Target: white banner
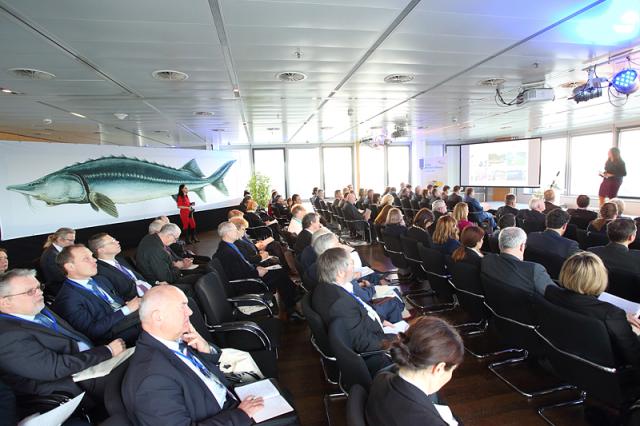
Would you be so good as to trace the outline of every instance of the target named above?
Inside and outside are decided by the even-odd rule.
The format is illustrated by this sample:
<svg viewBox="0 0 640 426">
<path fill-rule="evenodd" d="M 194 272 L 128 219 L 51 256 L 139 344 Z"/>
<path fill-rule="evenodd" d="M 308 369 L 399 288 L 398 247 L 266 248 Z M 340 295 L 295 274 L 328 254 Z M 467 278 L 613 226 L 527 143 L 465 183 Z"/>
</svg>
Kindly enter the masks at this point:
<svg viewBox="0 0 640 426">
<path fill-rule="evenodd" d="M 0 141 L 0 223 L 3 240 L 51 232 L 60 227 L 79 228 L 130 221 L 179 213 L 173 197 L 177 194 L 179 185 L 185 183 L 190 189 L 189 197 L 197 210 L 231 206 L 239 200 L 246 185 L 247 172 L 240 169 L 233 152 L 69 144 Z"/>
</svg>

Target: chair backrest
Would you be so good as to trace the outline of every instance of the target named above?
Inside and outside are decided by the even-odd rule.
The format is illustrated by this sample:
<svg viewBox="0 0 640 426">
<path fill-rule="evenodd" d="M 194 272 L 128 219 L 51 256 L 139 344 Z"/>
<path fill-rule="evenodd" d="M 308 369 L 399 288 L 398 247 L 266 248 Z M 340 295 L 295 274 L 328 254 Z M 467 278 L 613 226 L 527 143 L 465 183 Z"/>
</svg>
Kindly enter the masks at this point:
<svg viewBox="0 0 640 426">
<path fill-rule="evenodd" d="M 489 234 L 488 238 L 489 248 L 492 253 L 500 253 L 499 246 L 499 238 L 495 236 Z"/>
<path fill-rule="evenodd" d="M 565 259 L 554 254 L 549 253 L 527 246 L 524 253 L 524 260 L 538 263 L 544 266 L 551 278 L 557 279 Z"/>
<path fill-rule="evenodd" d="M 410 261 L 410 262 L 414 262 L 421 263 L 420 255 L 418 251 L 418 242 L 412 238 L 408 237 L 405 235 L 400 235 L 400 239 L 403 253 L 406 259 Z"/>
<path fill-rule="evenodd" d="M 575 224 L 569 223 L 563 235 L 566 238 L 576 241 L 578 241 L 577 232 L 578 227 Z"/>
<path fill-rule="evenodd" d="M 366 389 L 359 385 L 354 385 L 349 391 L 346 407 L 346 414 L 347 426 L 367 426 L 365 415 L 365 410 L 367 401 L 368 393 Z"/>
<path fill-rule="evenodd" d="M 331 358 L 334 356 L 329 342 L 329 338 L 322 319 L 316 311 L 311 307 L 311 294 L 307 293 L 303 297 L 301 301 L 302 309 L 312 334 L 314 343 L 318 351 L 320 351 L 323 356 L 327 358 Z"/>
<path fill-rule="evenodd" d="M 578 242 L 580 249 L 585 250 L 588 248 L 587 241 L 587 231 L 583 229 L 578 228 L 576 231 L 577 242 Z"/>
<path fill-rule="evenodd" d="M 590 218 L 571 216 L 569 224 L 574 224 L 577 228 L 586 230 L 587 227 L 591 220 Z"/>
<path fill-rule="evenodd" d="M 337 364 L 340 372 L 340 385 L 346 393 L 354 385 L 359 384 L 368 390 L 372 382 L 371 375 L 363 358 L 360 356 L 351 348 L 348 330 L 342 319 L 336 319 L 330 324 L 328 334 L 330 346 L 336 359 Z"/>
<path fill-rule="evenodd" d="M 444 255 L 436 249 L 426 247 L 420 243 L 418 245 L 418 251 L 424 268 L 428 275 L 428 280 L 431 287 L 436 293 L 439 301 L 445 302 L 449 302 L 453 300 L 453 289 L 449 283 L 448 278 L 448 273 L 446 268 Z"/>
<path fill-rule="evenodd" d="M 224 285 L 217 272 L 210 272 L 199 278 L 194 287 L 197 301 L 207 320 L 207 324 L 211 326 L 234 320 L 231 304 L 227 300 L 227 296 L 224 287 Z"/>
<path fill-rule="evenodd" d="M 587 232 L 586 241 L 586 248 L 606 245 L 610 242 L 606 234 L 595 232 Z"/>
<path fill-rule="evenodd" d="M 478 322 L 482 320 L 488 319 L 489 315 L 484 304 L 484 291 L 482 286 L 480 269 L 476 266 L 465 262 L 455 262 L 450 257 L 446 257 L 447 269 L 452 276 L 451 280 L 456 289 L 456 294 L 461 307 L 471 318 L 473 322 Z"/>
<path fill-rule="evenodd" d="M 409 267 L 409 266 L 404 257 L 402 244 L 399 236 L 388 234 L 383 230 L 382 232 L 382 236 L 385 246 L 385 250 L 386 254 L 391 258 L 392 264 L 396 267 L 405 269 Z"/>
<path fill-rule="evenodd" d="M 528 220 L 525 218 L 526 219 L 522 219 L 522 224 L 521 228 L 528 234 L 534 232 L 540 232 L 544 231 L 545 227 L 545 223 L 541 221 Z"/>
<path fill-rule="evenodd" d="M 416 213 L 420 210 L 419 202 L 415 199 L 411 199 L 410 201 L 411 207 Z"/>
<path fill-rule="evenodd" d="M 113 370 L 105 377 L 104 392 L 104 405 L 110 417 L 122 419 L 123 423 L 118 423 L 124 426 L 132 424 L 127 417 L 125 405 L 122 399 L 121 389 L 122 383 L 128 367 L 130 359 L 128 359 Z"/>
<path fill-rule="evenodd" d="M 542 337 L 549 349 L 547 353 L 555 373 L 563 380 L 587 392 L 589 396 L 619 407 L 623 399 L 623 394 L 620 384 L 620 377 L 616 369 L 616 364 L 610 338 L 605 324 L 601 320 L 576 313 L 552 303 L 537 295 L 533 302 L 533 308 L 536 320 L 539 324 L 538 334 Z"/>
<path fill-rule="evenodd" d="M 640 303 L 640 277 L 634 274 L 609 268 L 608 271 L 608 283 L 607 292 L 622 298 L 638 303 Z"/>
</svg>

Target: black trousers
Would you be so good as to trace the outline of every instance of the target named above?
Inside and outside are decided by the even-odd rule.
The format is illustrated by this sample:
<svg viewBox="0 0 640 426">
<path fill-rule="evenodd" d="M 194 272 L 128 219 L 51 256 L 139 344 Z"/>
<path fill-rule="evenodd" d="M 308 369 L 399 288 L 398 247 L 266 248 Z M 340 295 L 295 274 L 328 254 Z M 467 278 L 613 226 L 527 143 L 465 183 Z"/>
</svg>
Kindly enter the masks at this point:
<svg viewBox="0 0 640 426">
<path fill-rule="evenodd" d="M 296 286 L 289 277 L 285 269 L 269 270 L 262 278 L 272 291 L 277 290 L 281 298 L 287 312 L 291 313 L 295 308 L 295 304 Z"/>
</svg>

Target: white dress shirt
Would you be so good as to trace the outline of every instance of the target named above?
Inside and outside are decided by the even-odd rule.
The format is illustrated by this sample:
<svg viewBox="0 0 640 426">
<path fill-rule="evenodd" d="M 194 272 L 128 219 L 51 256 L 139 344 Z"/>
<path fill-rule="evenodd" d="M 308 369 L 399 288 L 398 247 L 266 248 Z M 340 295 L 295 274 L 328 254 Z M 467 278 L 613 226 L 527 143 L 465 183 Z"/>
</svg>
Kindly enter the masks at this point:
<svg viewBox="0 0 640 426">
<path fill-rule="evenodd" d="M 28 321 L 41 325 L 41 324 L 36 321 L 35 320 L 35 316 L 30 315 L 12 314 L 11 315 L 22 319 Z M 85 351 L 90 349 L 90 347 L 85 343 L 84 342 L 75 340 L 78 346 L 78 350 L 81 352 Z"/>
<path fill-rule="evenodd" d="M 74 282 L 93 293 L 93 288 L 89 283 L 90 279 L 81 280 L 73 279 L 75 280 L 68 279 Z M 126 316 L 130 314 L 131 310 L 125 304 L 119 308 L 113 311 L 120 311 Z M 112 306 L 115 302 L 111 296 L 99 286 L 99 282 L 97 287 L 100 292 L 108 298 Z"/>
</svg>

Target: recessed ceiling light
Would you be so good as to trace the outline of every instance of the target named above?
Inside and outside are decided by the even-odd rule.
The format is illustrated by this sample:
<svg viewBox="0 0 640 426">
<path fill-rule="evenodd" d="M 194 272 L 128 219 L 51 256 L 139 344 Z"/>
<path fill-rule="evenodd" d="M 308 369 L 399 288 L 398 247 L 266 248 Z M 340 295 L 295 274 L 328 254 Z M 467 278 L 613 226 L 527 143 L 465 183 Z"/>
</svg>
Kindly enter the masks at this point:
<svg viewBox="0 0 640 426">
<path fill-rule="evenodd" d="M 171 70 L 158 70 L 151 72 L 154 79 L 165 81 L 183 81 L 189 78 L 188 74 L 179 71 Z"/>
<path fill-rule="evenodd" d="M 412 81 L 414 79 L 414 75 L 410 74 L 390 74 L 385 77 L 384 80 L 387 83 L 404 83 Z"/>
<path fill-rule="evenodd" d="M 11 73 L 19 78 L 35 80 L 50 80 L 56 77 L 54 74 L 48 72 L 35 69 L 27 68 L 14 68 L 7 70 Z"/>
<path fill-rule="evenodd" d="M 80 118 L 85 118 L 87 117 L 83 115 L 78 113 L 72 112 L 70 112 L 70 114 Z"/>
<path fill-rule="evenodd" d="M 477 83 L 481 86 L 492 87 L 496 87 L 506 82 L 506 80 L 502 78 L 490 78 L 488 79 L 482 80 Z"/>
<path fill-rule="evenodd" d="M 7 94 L 11 94 L 12 92 L 11 90 L 7 89 L 1 89 L 2 92 Z"/>
<path fill-rule="evenodd" d="M 286 82 L 298 82 L 306 79 L 307 75 L 301 72 L 293 71 L 285 71 L 276 74 L 276 78 L 281 81 Z"/>
<path fill-rule="evenodd" d="M 194 115 L 200 117 L 211 117 L 215 115 L 215 112 L 209 111 L 197 111 L 193 112 Z"/>
</svg>

